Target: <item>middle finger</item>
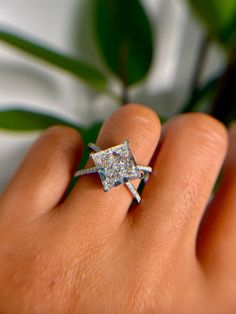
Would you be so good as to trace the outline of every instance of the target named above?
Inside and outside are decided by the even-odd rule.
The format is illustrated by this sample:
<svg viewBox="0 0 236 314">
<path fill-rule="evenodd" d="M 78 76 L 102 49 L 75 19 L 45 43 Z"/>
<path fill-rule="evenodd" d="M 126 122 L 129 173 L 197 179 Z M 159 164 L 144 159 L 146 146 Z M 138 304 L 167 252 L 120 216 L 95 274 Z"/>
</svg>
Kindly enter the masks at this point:
<svg viewBox="0 0 236 314">
<path fill-rule="evenodd" d="M 221 123 L 207 115 L 199 113 L 178 116 L 165 125 L 165 133 L 161 142 L 159 153 L 155 162 L 153 174 L 151 175 L 149 185 L 145 187 L 143 194 L 145 200 L 141 206 L 134 213 L 135 225 L 146 238 L 153 246 L 153 242 L 158 241 L 158 243 L 168 243 L 170 249 L 177 244 L 188 249 L 186 252 L 195 252 L 195 243 L 198 227 L 205 207 L 207 203 L 213 186 L 219 172 L 226 153 L 228 136 L 227 132 Z M 153 241 L 149 238 L 152 237 Z"/>
</svg>

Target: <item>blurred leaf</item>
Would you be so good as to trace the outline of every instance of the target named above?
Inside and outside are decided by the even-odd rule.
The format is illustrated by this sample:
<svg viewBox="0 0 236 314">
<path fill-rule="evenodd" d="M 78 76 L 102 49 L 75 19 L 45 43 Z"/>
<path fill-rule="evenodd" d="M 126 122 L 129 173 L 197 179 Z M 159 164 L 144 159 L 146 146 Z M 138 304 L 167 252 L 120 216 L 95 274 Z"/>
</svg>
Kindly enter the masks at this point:
<svg viewBox="0 0 236 314">
<path fill-rule="evenodd" d="M 93 124 L 83 132 L 82 133 L 84 144 L 84 148 L 82 158 L 80 164 L 80 168 L 83 169 L 89 157 L 89 153 L 90 153 L 87 147 L 87 146 L 90 142 L 95 143 L 100 130 L 103 123 L 101 122 L 97 122 Z"/>
<path fill-rule="evenodd" d="M 5 42 L 23 51 L 48 63 L 66 71 L 75 76 L 76 78 L 81 80 L 88 85 L 96 90 L 106 92 L 107 90 L 107 82 L 105 76 L 98 70 L 82 61 L 66 55 L 62 53 L 38 43 L 34 40 L 30 39 L 18 34 L 0 29 L 0 40 Z"/>
<path fill-rule="evenodd" d="M 13 109 L 5 110 L 0 111 L 0 129 L 4 129 L 14 131 L 34 131 L 43 130 L 51 126 L 56 125 L 67 125 L 78 129 L 78 126 L 70 122 L 54 116 L 43 113 L 30 111 L 28 110 L 15 108 L 17 109 Z"/>
<path fill-rule="evenodd" d="M 104 122 L 97 122 L 93 124 L 89 127 L 85 129 L 84 130 L 83 135 L 84 141 L 85 143 L 94 142 L 96 141 L 97 137 L 103 123 Z"/>
<path fill-rule="evenodd" d="M 46 129 L 54 125 L 66 125 L 74 128 L 79 131 L 83 139 L 84 148 L 83 153 L 80 164 L 80 168 L 83 169 L 89 157 L 89 151 L 87 148 L 88 142 L 95 142 L 102 124 L 102 122 L 98 122 L 93 124 L 88 128 L 82 127 L 60 118 L 52 116 L 47 114 L 20 109 L 11 109 L 9 110 L 0 111 L 0 129 L 4 129 L 16 131 L 37 131 Z M 77 181 L 77 179 L 73 178 L 67 192 L 68 193 L 70 192 Z"/>
<path fill-rule="evenodd" d="M 210 111 L 211 115 L 222 122 L 227 125 L 233 121 L 236 117 L 236 95 L 235 91 L 236 71 L 236 50 L 233 58 L 232 58 L 230 63 L 227 66 L 220 80 L 216 91 L 215 96 L 212 102 Z"/>
<path fill-rule="evenodd" d="M 65 125 L 73 128 L 80 132 L 84 142 L 85 148 L 89 142 L 95 142 L 100 129 L 103 122 L 97 122 L 88 127 L 81 127 L 76 124 L 64 119 L 40 112 L 35 112 L 23 109 L 16 108 L 14 109 L 4 110 L 0 111 L 0 129 L 3 129 L 13 131 L 38 131 L 43 130 L 55 125 Z M 85 149 L 83 155 L 81 162 L 83 166 L 88 158 L 88 151 L 89 150 Z"/>
<path fill-rule="evenodd" d="M 220 76 L 217 76 L 211 79 L 204 85 L 195 90 L 195 92 L 190 96 L 190 100 L 189 98 L 186 103 L 183 107 L 180 112 L 181 113 L 191 112 L 197 110 L 199 106 L 209 95 L 215 91 L 216 87 L 219 82 L 221 78 L 221 74 Z"/>
<path fill-rule="evenodd" d="M 218 41 L 226 47 L 229 48 L 235 47 L 236 43 L 236 0 L 225 0 L 227 1 L 219 0 L 188 0 L 188 1 L 196 13 L 205 25 L 207 27 L 209 34 L 218 40 Z"/>
<path fill-rule="evenodd" d="M 102 122 L 98 122 L 92 125 L 87 129 L 83 132 L 83 136 L 84 146 L 83 153 L 78 169 L 83 169 L 85 166 L 89 158 L 89 154 L 90 152 L 87 146 L 90 142 L 95 143 L 101 127 L 102 126 Z M 75 185 L 78 179 L 79 178 L 73 178 L 66 193 L 67 195 L 71 192 Z"/>
<path fill-rule="evenodd" d="M 32 111 L 24 109 L 14 108 L 15 109 L 3 110 L 0 111 L 0 129 L 3 129 L 13 131 L 38 131 L 43 130 L 55 125 L 65 125 L 77 129 L 81 134 L 83 138 L 85 146 L 92 141 L 96 141 L 97 136 L 103 122 L 97 122 L 88 127 L 82 127 L 72 122 L 59 117 L 40 112 Z"/>
<path fill-rule="evenodd" d="M 151 26 L 148 18 L 139 0 L 93 0 L 94 4 L 94 25 L 97 39 L 102 55 L 110 69 L 121 79 L 126 87 L 143 79 L 150 67 L 153 55 L 153 42 Z"/>
<path fill-rule="evenodd" d="M 161 115 L 163 116 L 158 115 L 161 123 L 162 124 L 166 123 L 169 119 L 169 117 L 165 116 Z"/>
</svg>

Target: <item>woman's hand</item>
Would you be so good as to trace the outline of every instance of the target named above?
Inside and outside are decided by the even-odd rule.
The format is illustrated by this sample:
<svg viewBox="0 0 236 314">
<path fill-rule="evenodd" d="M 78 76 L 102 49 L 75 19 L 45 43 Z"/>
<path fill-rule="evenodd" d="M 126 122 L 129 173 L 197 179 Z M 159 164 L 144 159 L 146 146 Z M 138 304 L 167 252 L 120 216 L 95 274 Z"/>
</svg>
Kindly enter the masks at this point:
<svg viewBox="0 0 236 314">
<path fill-rule="evenodd" d="M 82 139 L 76 131 L 65 127 L 54 127 L 45 132 L 33 146 L 0 199 L 0 313 L 6 314 L 11 313 L 115 313 L 226 314 L 236 313 L 235 293 L 236 289 L 236 127 L 230 131 L 228 154 L 224 166 L 222 179 L 215 197 L 208 203 L 211 192 L 227 152 L 228 134 L 224 127 L 211 117 L 200 113 L 181 115 L 171 120 L 164 126 L 159 140 L 161 128 L 158 118 L 154 112 L 142 105 L 127 105 L 115 112 L 105 123 L 96 142 L 103 149 L 119 144 L 128 139 L 138 164 L 147 165 L 152 159 L 153 172 L 143 191 L 141 204 L 130 207 L 132 197 L 123 185 L 104 193 L 97 174 L 81 177 L 69 196 L 64 196 L 80 158 L 82 149 Z"/>
</svg>

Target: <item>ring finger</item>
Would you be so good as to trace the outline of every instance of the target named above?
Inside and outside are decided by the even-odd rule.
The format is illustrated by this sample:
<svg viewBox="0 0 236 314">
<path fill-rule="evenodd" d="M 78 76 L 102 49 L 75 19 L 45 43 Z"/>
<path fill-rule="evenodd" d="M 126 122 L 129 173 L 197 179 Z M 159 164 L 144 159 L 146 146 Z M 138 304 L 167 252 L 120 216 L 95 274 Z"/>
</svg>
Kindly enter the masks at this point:
<svg viewBox="0 0 236 314">
<path fill-rule="evenodd" d="M 129 141 L 131 149 L 137 164 L 148 165 L 149 162 L 156 148 L 159 139 L 160 131 L 160 123 L 156 114 L 148 108 L 141 105 L 130 104 L 121 108 L 112 115 L 104 124 L 98 137 L 96 144 L 103 149 L 120 144 L 127 140 Z M 93 174 L 82 177 L 80 177 L 77 184 L 65 203 L 66 207 L 72 208 L 73 216 L 77 214 L 81 217 L 85 215 L 90 218 L 95 217 L 96 221 L 104 219 L 112 220 L 116 223 L 124 218 L 131 203 L 132 197 L 123 184 L 111 190 L 107 193 L 103 192 L 101 183 L 97 174 Z M 86 167 L 91 167 L 91 161 Z M 89 212 L 87 208 L 90 208 Z"/>
</svg>

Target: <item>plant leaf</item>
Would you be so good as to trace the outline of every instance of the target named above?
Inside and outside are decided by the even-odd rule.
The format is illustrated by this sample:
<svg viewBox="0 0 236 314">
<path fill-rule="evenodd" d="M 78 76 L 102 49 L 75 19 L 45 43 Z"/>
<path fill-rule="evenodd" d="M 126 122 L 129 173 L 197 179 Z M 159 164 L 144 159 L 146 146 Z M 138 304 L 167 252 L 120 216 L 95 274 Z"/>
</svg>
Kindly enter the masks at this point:
<svg viewBox="0 0 236 314">
<path fill-rule="evenodd" d="M 84 141 L 84 146 L 83 153 L 78 169 L 84 169 L 85 166 L 89 158 L 89 153 L 90 153 L 87 147 L 88 143 L 93 142 L 91 143 L 95 143 L 96 140 L 102 124 L 102 122 L 97 122 L 89 127 L 84 133 L 83 139 Z M 73 178 L 66 193 L 67 196 L 72 190 L 77 182 L 78 178 Z"/>
<path fill-rule="evenodd" d="M 80 132 L 81 136 L 83 137 L 84 145 L 85 147 L 90 142 L 95 142 L 100 129 L 103 122 L 97 122 L 88 127 L 82 127 L 65 119 L 41 112 L 32 111 L 24 109 L 18 108 L 12 108 L 14 109 L 2 110 L 0 112 L 0 129 L 3 129 L 13 131 L 38 131 L 43 130 L 55 125 L 65 125 L 73 128 Z M 85 148 L 83 155 L 82 162 L 83 166 L 88 158 L 88 151 Z"/>
<path fill-rule="evenodd" d="M 152 61 L 153 53 L 153 43 L 152 32 L 150 22 L 139 0 L 93 0 L 94 20 L 94 26 L 98 44 L 102 55 L 107 64 L 114 74 L 120 78 L 125 86 L 128 86 L 137 82 L 143 79 L 149 70 Z"/>
<path fill-rule="evenodd" d="M 38 131 L 43 130 L 55 125 L 65 125 L 77 129 L 81 134 L 84 140 L 84 143 L 87 144 L 92 141 L 96 141 L 97 136 L 103 122 L 97 122 L 88 127 L 83 127 L 62 118 L 41 112 L 31 111 L 26 109 L 18 108 L 11 108 L 13 109 L 0 110 L 0 129 L 3 129 L 13 131 Z"/>
<path fill-rule="evenodd" d="M 236 43 L 236 0 L 228 0 L 224 1 L 220 0 L 209 0 L 205 1 L 199 0 L 188 0 L 188 1 L 195 12 L 205 25 L 207 28 L 209 33 L 222 44 L 227 48 L 235 47 Z"/>
<path fill-rule="evenodd" d="M 197 110 L 199 105 L 202 101 L 208 97 L 208 95 L 212 93 L 215 89 L 220 80 L 222 75 L 217 75 L 219 76 L 214 77 L 207 82 L 206 83 L 205 85 L 198 88 L 195 92 L 187 101 L 181 109 L 180 113 L 192 112 Z"/>
<path fill-rule="evenodd" d="M 83 169 L 89 157 L 89 152 L 87 148 L 88 143 L 95 142 L 100 129 L 103 122 L 99 122 L 92 124 L 89 128 L 80 127 L 77 125 L 58 117 L 43 113 L 39 112 L 33 112 L 28 110 L 16 108 L 14 109 L 0 111 L 0 129 L 4 129 L 14 131 L 36 131 L 43 130 L 51 126 L 56 125 L 66 125 L 77 129 L 80 133 L 83 139 L 85 149 L 84 149 L 80 164 L 80 168 Z M 76 178 L 73 178 L 67 193 L 71 191 L 77 180 Z"/>
<path fill-rule="evenodd" d="M 92 142 L 93 143 L 95 143 L 100 130 L 103 123 L 101 122 L 97 122 L 93 124 L 90 127 L 85 130 L 84 130 L 83 134 L 84 148 L 83 153 L 80 164 L 80 169 L 84 168 L 85 165 L 89 157 L 89 151 L 87 145 Z"/>
<path fill-rule="evenodd" d="M 91 87 L 98 91 L 107 91 L 107 81 L 104 75 L 98 70 L 82 61 L 69 56 L 55 50 L 39 43 L 34 40 L 16 33 L 0 29 L 0 40 L 33 56 L 52 65 L 64 70 L 73 75 Z"/>
<path fill-rule="evenodd" d="M 77 129 L 81 129 L 77 125 L 58 117 L 41 112 L 31 111 L 24 109 L 15 108 L 7 110 L 0 110 L 0 129 L 4 129 L 14 131 L 34 131 L 43 130 L 51 126 L 56 125 L 67 125 L 73 127 Z"/>
</svg>

